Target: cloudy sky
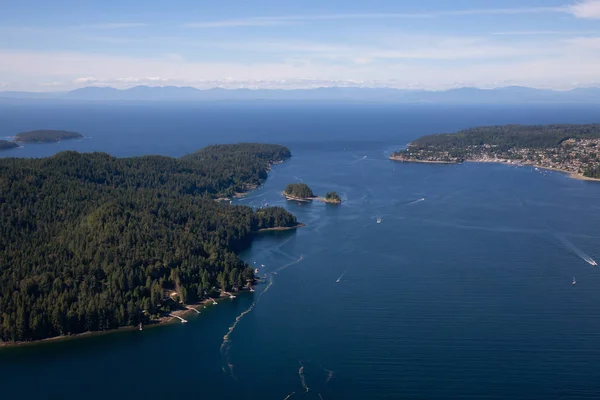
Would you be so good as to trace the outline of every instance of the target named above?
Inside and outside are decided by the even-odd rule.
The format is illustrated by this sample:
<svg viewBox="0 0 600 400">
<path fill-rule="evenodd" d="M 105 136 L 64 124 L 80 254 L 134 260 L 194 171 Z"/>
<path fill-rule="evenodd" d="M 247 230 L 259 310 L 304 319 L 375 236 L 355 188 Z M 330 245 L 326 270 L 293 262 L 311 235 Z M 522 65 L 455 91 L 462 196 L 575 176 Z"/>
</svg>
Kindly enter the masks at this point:
<svg viewBox="0 0 600 400">
<path fill-rule="evenodd" d="M 0 0 L 0 90 L 56 91 L 86 86 L 110 86 L 124 88 L 139 85 L 182 85 L 198 87 L 301 88 L 324 86 L 356 86 L 441 89 L 462 86 L 492 87 L 514 85 L 562 89 L 581 86 L 600 86 L 600 0 L 413 0 L 307 0 L 290 2 L 279 0 L 175 1 L 133 0 L 124 1 Z"/>
</svg>

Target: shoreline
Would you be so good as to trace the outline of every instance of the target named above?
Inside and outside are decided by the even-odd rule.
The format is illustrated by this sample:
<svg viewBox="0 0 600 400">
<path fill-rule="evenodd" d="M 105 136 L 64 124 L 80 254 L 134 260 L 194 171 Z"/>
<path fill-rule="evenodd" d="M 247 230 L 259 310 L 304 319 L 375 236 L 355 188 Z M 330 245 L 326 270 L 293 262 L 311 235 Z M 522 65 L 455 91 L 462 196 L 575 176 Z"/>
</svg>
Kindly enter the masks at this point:
<svg viewBox="0 0 600 400">
<path fill-rule="evenodd" d="M 220 202 L 225 202 L 229 201 L 230 202 L 234 199 L 242 198 L 248 194 L 252 191 L 257 189 L 263 185 L 266 181 L 266 177 L 263 181 L 262 179 L 258 184 L 251 184 L 244 188 L 243 192 L 238 192 L 234 193 L 232 197 L 222 197 L 220 196 L 214 199 L 215 201 Z M 272 169 L 273 165 L 278 165 L 284 163 L 287 159 L 286 160 L 269 162 L 266 171 L 268 175 Z"/>
<path fill-rule="evenodd" d="M 462 162 L 460 161 L 440 161 L 428 160 L 408 159 L 391 156 L 388 158 L 393 161 L 409 163 L 416 163 L 437 164 L 459 164 Z"/>
<path fill-rule="evenodd" d="M 316 201 L 324 203 L 333 204 L 342 204 L 342 201 L 337 201 L 327 200 L 326 198 L 318 196 L 309 197 L 305 198 L 301 198 L 289 195 L 285 192 L 281 192 L 282 195 L 289 201 L 294 201 L 305 202 L 307 203 L 312 201 Z"/>
<path fill-rule="evenodd" d="M 342 201 L 338 201 L 328 200 L 326 198 L 322 197 L 315 197 L 314 200 L 317 201 L 322 202 L 328 204 L 334 204 L 339 205 L 337 204 L 342 204 Z"/>
<path fill-rule="evenodd" d="M 139 326 L 123 326 L 112 329 L 97 331 L 90 331 L 69 335 L 62 335 L 31 341 L 7 342 L 0 342 L 0 349 L 9 348 L 23 347 L 41 345 L 65 341 L 89 338 L 98 336 L 115 334 L 139 330 Z M 228 295 L 222 293 L 222 295 L 214 299 L 205 299 L 200 302 L 182 305 L 184 308 L 175 310 L 169 314 L 164 315 L 156 319 L 151 320 L 149 324 L 143 326 L 143 330 L 167 326 L 177 322 L 181 323 L 177 317 L 183 318 L 191 313 L 196 314 L 201 314 L 200 310 L 200 306 L 217 305 L 212 302 L 217 303 L 228 298 Z M 249 289 L 245 288 L 240 290 L 237 294 L 251 293 Z M 195 308 L 198 312 L 191 310 Z"/>
<path fill-rule="evenodd" d="M 316 196 L 304 198 L 302 198 L 286 194 L 284 190 L 280 193 L 289 201 L 293 201 L 308 202 L 312 201 L 316 199 Z"/>
<path fill-rule="evenodd" d="M 466 159 L 463 161 L 446 161 L 412 160 L 401 159 L 390 156 L 390 160 L 394 161 L 412 163 L 441 164 L 460 164 L 464 162 L 473 163 L 494 163 L 519 166 L 526 166 L 558 172 L 569 175 L 570 178 L 579 180 L 596 182 L 600 182 L 600 178 L 595 178 L 587 177 L 579 173 L 562 169 L 552 167 L 520 162 L 516 162 L 506 159 L 488 160 Z"/>
<path fill-rule="evenodd" d="M 253 233 L 257 233 L 273 231 L 281 231 L 294 230 L 301 227 L 305 227 L 306 225 L 302 223 L 298 223 L 297 225 L 289 227 L 281 227 L 263 228 L 258 230 L 253 232 Z"/>
</svg>

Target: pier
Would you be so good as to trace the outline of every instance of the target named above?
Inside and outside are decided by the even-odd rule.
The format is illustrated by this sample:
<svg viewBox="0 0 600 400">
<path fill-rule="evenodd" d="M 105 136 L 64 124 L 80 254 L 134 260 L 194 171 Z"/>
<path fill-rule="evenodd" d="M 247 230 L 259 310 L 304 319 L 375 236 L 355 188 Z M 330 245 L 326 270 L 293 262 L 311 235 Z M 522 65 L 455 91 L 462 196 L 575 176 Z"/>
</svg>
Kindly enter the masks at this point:
<svg viewBox="0 0 600 400">
<path fill-rule="evenodd" d="M 175 315 L 171 313 L 172 314 L 168 314 L 172 317 L 179 318 L 177 319 L 181 320 L 182 323 L 187 323 L 188 321 L 179 316 Z"/>
</svg>

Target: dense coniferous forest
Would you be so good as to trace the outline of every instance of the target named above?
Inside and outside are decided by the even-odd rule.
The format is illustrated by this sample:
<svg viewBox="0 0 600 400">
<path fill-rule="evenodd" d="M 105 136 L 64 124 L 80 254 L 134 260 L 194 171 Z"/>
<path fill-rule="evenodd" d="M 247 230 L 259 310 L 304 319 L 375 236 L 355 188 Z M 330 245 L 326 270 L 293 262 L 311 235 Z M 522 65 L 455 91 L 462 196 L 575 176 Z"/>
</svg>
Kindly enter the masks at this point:
<svg viewBox="0 0 600 400">
<path fill-rule="evenodd" d="M 591 124 L 589 125 L 512 125 L 477 127 L 449 134 L 438 134 L 424 136 L 412 142 L 411 147 L 422 149 L 434 148 L 438 150 L 450 151 L 471 146 L 479 146 L 484 145 L 495 146 L 500 152 L 512 148 L 535 148 L 539 149 L 554 148 L 564 141 L 570 138 L 579 139 L 591 139 L 600 137 L 600 124 Z"/>
<path fill-rule="evenodd" d="M 0 141 L 0 150 L 5 150 L 17 147 L 20 146 L 16 143 L 11 141 L 1 140 Z"/>
<path fill-rule="evenodd" d="M 0 158 L 0 340 L 5 341 L 24 341 L 137 324 L 155 317 L 179 305 L 167 295 L 174 290 L 182 302 L 191 303 L 221 290 L 237 290 L 253 278 L 253 271 L 235 255 L 249 243 L 252 232 L 264 228 L 297 225 L 296 217 L 280 208 L 264 208 L 255 211 L 249 207 L 224 204 L 214 200 L 262 183 L 272 163 L 280 162 L 291 155 L 288 149 L 278 145 L 240 144 L 208 147 L 181 159 L 152 156 L 119 159 L 103 153 L 62 152 L 52 157 L 40 159 Z"/>
<path fill-rule="evenodd" d="M 82 138 L 84 137 L 82 134 L 75 132 L 55 130 L 37 130 L 33 131 L 20 133 L 15 136 L 15 141 L 20 142 L 32 142 L 36 143 L 50 142 L 54 142 L 62 140 Z"/>
<path fill-rule="evenodd" d="M 304 199 L 314 197 L 314 194 L 310 187 L 304 183 L 296 183 L 292 184 L 288 184 L 284 191 L 285 194 L 291 196 Z"/>
</svg>

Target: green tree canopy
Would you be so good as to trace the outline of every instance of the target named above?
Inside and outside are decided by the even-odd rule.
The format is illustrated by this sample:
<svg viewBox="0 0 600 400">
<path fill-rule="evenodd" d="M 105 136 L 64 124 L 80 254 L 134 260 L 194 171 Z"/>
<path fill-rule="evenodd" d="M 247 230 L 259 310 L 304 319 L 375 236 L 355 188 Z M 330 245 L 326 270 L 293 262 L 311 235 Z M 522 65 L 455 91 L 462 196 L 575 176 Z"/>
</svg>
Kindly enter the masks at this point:
<svg viewBox="0 0 600 400">
<path fill-rule="evenodd" d="M 309 186 L 304 183 L 294 183 L 292 184 L 288 184 L 285 189 L 285 194 L 295 197 L 300 198 L 310 198 L 315 196 Z"/>
<path fill-rule="evenodd" d="M 102 153 L 61 152 L 52 157 L 39 159 L 0 158 L 0 339 L 7 341 L 23 341 L 131 325 L 178 306 L 168 295 L 175 290 L 180 300 L 188 302 L 198 301 L 214 289 L 236 290 L 253 278 L 253 270 L 235 255 L 250 243 L 252 232 L 267 227 L 296 226 L 296 218 L 281 208 L 252 209 L 245 206 L 233 206 L 215 201 L 216 197 L 237 192 L 261 183 L 272 163 L 281 161 L 290 156 L 289 150 L 282 146 L 255 144 L 210 146 L 182 159 L 157 156 L 118 158 Z"/>
</svg>

